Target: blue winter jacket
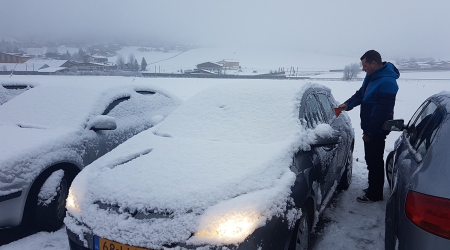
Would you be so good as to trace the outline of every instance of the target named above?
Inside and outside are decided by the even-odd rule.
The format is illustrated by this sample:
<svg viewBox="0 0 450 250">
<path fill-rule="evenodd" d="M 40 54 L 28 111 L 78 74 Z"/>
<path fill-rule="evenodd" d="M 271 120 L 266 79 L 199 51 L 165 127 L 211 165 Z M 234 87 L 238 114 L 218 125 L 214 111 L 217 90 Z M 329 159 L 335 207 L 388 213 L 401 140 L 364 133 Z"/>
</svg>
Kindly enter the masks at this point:
<svg viewBox="0 0 450 250">
<path fill-rule="evenodd" d="M 397 68 L 391 63 L 387 62 L 383 62 L 383 66 L 377 70 L 371 75 L 366 75 L 361 88 L 350 98 L 345 102 L 350 110 L 359 105 L 361 105 L 360 109 L 361 127 L 363 133 L 371 136 L 375 136 L 381 134 L 387 135 L 390 132 L 382 129 L 383 125 L 387 120 L 393 119 L 394 108 L 396 95 L 398 90 L 398 86 L 396 80 L 399 78 L 400 74 Z"/>
</svg>

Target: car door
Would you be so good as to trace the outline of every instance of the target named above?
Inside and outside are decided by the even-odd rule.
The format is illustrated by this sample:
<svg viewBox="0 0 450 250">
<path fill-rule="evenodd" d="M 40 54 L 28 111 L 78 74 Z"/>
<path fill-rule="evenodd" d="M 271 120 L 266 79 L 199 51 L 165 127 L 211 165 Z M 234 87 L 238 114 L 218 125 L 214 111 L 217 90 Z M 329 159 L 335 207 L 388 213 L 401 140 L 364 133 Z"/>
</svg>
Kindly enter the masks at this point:
<svg viewBox="0 0 450 250">
<path fill-rule="evenodd" d="M 337 138 L 330 138 L 330 140 L 311 145 L 312 154 L 311 155 L 318 186 L 314 187 L 318 197 L 318 202 L 322 203 L 326 198 L 334 183 L 335 177 L 334 178 L 335 173 L 330 169 L 333 163 L 333 159 L 336 154 Z M 304 104 L 305 109 L 304 112 L 304 118 L 308 129 L 314 130 L 319 124 L 328 123 L 328 116 L 324 111 L 318 98 L 316 92 L 312 92 L 307 95 Z"/>
<path fill-rule="evenodd" d="M 329 153 L 331 158 L 330 166 L 328 170 L 330 174 L 330 178 L 334 177 L 334 181 L 339 181 L 344 170 L 347 158 L 348 151 L 349 147 L 349 133 L 345 131 L 346 127 L 346 123 L 341 116 L 337 116 L 334 112 L 334 106 L 330 100 L 332 95 L 328 92 L 318 92 L 317 97 L 323 109 L 325 118 L 327 123 L 331 126 L 336 133 L 336 136 L 339 137 L 337 144 L 333 145 Z M 329 182 L 333 182 L 332 178 Z"/>
<path fill-rule="evenodd" d="M 110 130 L 98 130 L 90 129 L 86 131 L 86 136 L 84 142 L 84 149 L 83 162 L 85 166 L 91 163 L 117 146 L 123 139 L 120 135 L 120 131 Z M 109 115 L 113 110 L 117 109 L 118 105 L 129 100 L 131 98 L 128 96 L 119 98 L 112 101 L 108 104 L 107 108 L 103 111 L 101 115 Z M 119 138 L 115 140 L 112 138 Z"/>
<path fill-rule="evenodd" d="M 402 144 L 396 151 L 397 158 L 393 173 L 393 180 L 394 185 L 393 192 L 390 199 L 394 199 L 397 201 L 388 203 L 387 211 L 395 211 L 395 218 L 401 219 L 405 217 L 400 216 L 405 210 L 405 204 L 402 197 L 406 197 L 406 195 L 409 190 L 409 184 L 413 174 L 422 166 L 422 160 L 426 154 L 443 119 L 444 111 L 438 107 L 438 105 L 431 101 L 425 101 L 419 108 L 412 117 L 407 126 L 407 130 L 403 134 Z M 401 225 L 404 223 L 400 223 L 396 225 Z"/>
<path fill-rule="evenodd" d="M 103 114 L 115 118 L 117 126 L 116 130 L 108 130 L 100 131 L 99 133 L 103 138 L 106 144 L 106 150 L 109 151 L 133 136 L 151 127 L 166 116 L 173 108 L 173 100 L 170 98 L 162 94 L 157 92 L 141 90 L 133 93 L 128 97 L 121 98 L 113 102 L 110 107 L 107 108 Z"/>
</svg>

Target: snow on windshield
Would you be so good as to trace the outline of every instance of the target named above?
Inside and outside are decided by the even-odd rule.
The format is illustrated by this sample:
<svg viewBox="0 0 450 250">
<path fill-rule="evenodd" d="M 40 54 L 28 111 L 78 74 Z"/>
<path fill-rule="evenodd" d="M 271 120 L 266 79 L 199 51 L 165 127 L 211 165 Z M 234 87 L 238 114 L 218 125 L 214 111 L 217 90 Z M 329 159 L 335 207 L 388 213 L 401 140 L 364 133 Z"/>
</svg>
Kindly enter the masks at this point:
<svg viewBox="0 0 450 250">
<path fill-rule="evenodd" d="M 156 134 L 166 136 L 226 141 L 256 143 L 267 143 L 284 140 L 299 131 L 297 103 L 294 98 L 294 93 L 300 93 L 295 96 L 301 99 L 303 84 L 280 82 L 280 85 L 269 83 L 263 82 L 223 84 L 217 87 L 210 88 L 200 93 L 173 112 L 155 131 Z M 239 85 L 240 92 L 232 91 Z"/>
</svg>

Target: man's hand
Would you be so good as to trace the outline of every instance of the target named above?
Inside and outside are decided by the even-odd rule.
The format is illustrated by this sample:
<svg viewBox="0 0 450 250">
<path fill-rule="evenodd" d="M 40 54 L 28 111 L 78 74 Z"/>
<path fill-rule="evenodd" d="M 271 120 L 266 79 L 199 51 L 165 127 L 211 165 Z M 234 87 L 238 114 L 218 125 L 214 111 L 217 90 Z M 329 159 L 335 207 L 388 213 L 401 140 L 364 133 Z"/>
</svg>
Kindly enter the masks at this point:
<svg viewBox="0 0 450 250">
<path fill-rule="evenodd" d="M 365 135 L 364 133 L 362 138 L 364 142 L 369 142 L 370 140 L 370 136 L 366 134 Z"/>
<path fill-rule="evenodd" d="M 346 110 L 348 110 L 348 107 L 346 103 L 342 103 L 344 104 L 340 104 L 338 107 L 342 110 L 348 111 Z"/>
</svg>

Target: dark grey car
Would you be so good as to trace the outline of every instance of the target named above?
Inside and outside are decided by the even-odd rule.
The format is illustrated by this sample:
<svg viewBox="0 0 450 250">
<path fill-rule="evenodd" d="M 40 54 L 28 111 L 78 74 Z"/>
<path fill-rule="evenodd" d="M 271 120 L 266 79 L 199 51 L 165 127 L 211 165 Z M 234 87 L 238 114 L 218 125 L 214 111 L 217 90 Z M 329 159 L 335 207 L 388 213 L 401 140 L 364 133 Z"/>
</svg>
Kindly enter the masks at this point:
<svg viewBox="0 0 450 250">
<path fill-rule="evenodd" d="M 310 232 L 335 190 L 346 190 L 351 183 L 353 155 L 354 135 L 350 120 L 346 112 L 336 116 L 333 109 L 337 104 L 329 88 L 316 84 L 265 82 L 239 82 L 219 85 L 204 90 L 185 102 L 160 124 L 146 133 L 141 133 L 85 168 L 75 179 L 71 186 L 67 205 L 68 215 L 65 220 L 71 249 L 177 249 L 308 249 Z M 107 167 L 108 177 L 101 175 Z M 123 177 L 122 170 L 126 170 L 127 178 Z"/>
<path fill-rule="evenodd" d="M 403 120 L 387 121 L 384 129 L 403 132 L 396 142 L 394 151 L 390 152 L 386 160 L 386 172 L 391 191 L 391 195 L 388 201 L 386 209 L 385 245 L 387 249 L 450 249 L 450 170 L 449 166 L 450 156 L 448 149 L 450 134 L 449 109 L 450 111 L 450 92 L 441 92 L 426 99 L 405 126 Z"/>
</svg>

